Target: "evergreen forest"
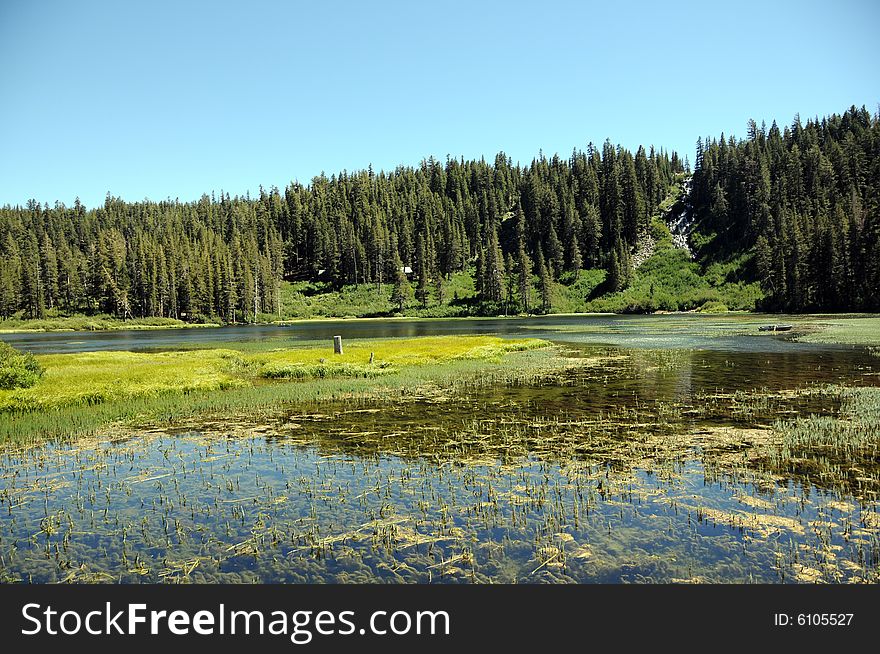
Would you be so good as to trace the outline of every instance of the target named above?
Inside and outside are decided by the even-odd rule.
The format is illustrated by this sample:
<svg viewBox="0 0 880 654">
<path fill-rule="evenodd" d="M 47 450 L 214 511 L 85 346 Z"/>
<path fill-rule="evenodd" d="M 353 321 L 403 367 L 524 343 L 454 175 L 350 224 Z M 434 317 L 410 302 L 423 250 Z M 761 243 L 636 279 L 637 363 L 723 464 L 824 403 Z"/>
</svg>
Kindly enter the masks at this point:
<svg viewBox="0 0 880 654">
<path fill-rule="evenodd" d="M 346 172 L 259 191 L 258 196 L 203 195 L 198 201 L 126 202 L 109 194 L 101 207 L 31 202 L 0 208 L 0 318 L 24 320 L 60 316 L 103 314 L 121 319 L 170 318 L 194 322 L 249 322 L 313 316 L 316 298 L 363 298 L 352 315 L 486 315 L 594 310 L 629 311 L 743 309 L 777 311 L 880 311 L 880 119 L 854 106 L 842 114 L 768 127 L 749 121 L 745 140 L 723 136 L 698 139 L 693 167 L 677 153 L 651 147 L 631 151 L 611 143 L 574 150 L 568 158 L 540 154 L 527 165 L 516 164 L 502 152 L 493 161 L 428 158 L 415 167 Z M 674 239 L 674 223 L 686 230 Z"/>
</svg>

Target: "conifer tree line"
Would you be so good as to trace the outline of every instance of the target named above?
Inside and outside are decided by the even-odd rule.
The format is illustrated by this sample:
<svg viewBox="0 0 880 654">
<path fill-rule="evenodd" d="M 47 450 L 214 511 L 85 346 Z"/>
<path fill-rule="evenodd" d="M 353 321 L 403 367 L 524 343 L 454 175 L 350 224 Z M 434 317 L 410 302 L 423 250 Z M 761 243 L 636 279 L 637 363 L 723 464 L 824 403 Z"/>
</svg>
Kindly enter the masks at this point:
<svg viewBox="0 0 880 654">
<path fill-rule="evenodd" d="M 706 258 L 723 258 L 739 252 L 754 252 L 755 274 L 766 296 L 761 309 L 796 311 L 823 310 L 880 310 L 880 117 L 853 106 L 843 114 L 802 122 L 799 117 L 781 130 L 774 121 L 769 129 L 750 120 L 747 140 L 726 139 L 698 140 L 690 200 L 699 230 L 716 236 L 704 249 Z"/>
<path fill-rule="evenodd" d="M 607 268 L 610 291 L 625 287 L 631 273 L 629 259 L 636 242 L 684 166 L 676 154 L 640 147 L 635 154 L 606 140 L 601 149 L 574 150 L 570 158 L 540 156 L 524 167 L 500 152 L 493 162 L 449 158 L 444 164 L 430 157 L 416 167 L 399 167 L 391 172 L 362 171 L 314 178 L 309 185 L 293 182 L 284 189 L 261 189 L 258 197 L 203 196 L 199 201 L 125 202 L 108 194 L 103 206 L 88 210 L 77 200 L 71 208 L 57 202 L 53 208 L 32 200 L 25 206 L 0 208 L 0 316 L 42 317 L 49 308 L 67 312 L 102 312 L 121 317 L 218 318 L 227 322 L 245 322 L 280 311 L 280 280 L 322 280 L 337 288 L 350 284 L 373 284 L 402 309 L 411 291 L 403 266 L 411 267 L 416 299 L 425 304 L 433 287 L 435 298 L 443 302 L 443 279 L 461 270 L 474 270 L 478 298 L 487 311 L 549 311 L 551 282 L 575 278 L 580 268 Z"/>
</svg>

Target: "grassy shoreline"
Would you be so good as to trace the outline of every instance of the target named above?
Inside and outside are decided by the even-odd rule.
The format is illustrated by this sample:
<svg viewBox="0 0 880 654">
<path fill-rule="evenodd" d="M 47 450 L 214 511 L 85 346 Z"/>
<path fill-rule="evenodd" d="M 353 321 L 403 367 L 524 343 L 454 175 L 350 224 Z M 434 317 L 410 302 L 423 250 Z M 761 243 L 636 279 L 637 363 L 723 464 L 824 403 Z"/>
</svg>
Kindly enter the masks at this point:
<svg viewBox="0 0 880 654">
<path fill-rule="evenodd" d="M 104 315 L 98 316 L 75 315 L 71 316 L 38 319 L 28 319 L 8 318 L 0 321 L 0 334 L 63 332 L 78 332 L 177 329 L 220 327 L 221 323 L 193 323 L 171 318 L 138 318 L 123 320 L 113 317 Z"/>
</svg>

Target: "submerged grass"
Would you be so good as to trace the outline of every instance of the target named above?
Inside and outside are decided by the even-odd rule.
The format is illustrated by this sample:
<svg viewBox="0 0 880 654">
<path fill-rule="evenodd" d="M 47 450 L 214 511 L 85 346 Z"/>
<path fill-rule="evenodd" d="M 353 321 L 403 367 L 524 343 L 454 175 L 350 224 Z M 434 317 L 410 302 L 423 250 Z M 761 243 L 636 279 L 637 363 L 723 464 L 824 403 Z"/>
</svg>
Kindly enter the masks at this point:
<svg viewBox="0 0 880 654">
<path fill-rule="evenodd" d="M 830 386 L 812 391 L 840 404 L 840 413 L 835 416 L 810 416 L 776 421 L 772 427 L 780 439 L 771 445 L 765 460 L 771 469 L 789 474 L 823 487 L 841 487 L 859 497 L 878 497 L 880 489 L 880 387 L 858 387 Z"/>
<path fill-rule="evenodd" d="M 430 396 L 415 376 L 409 379 L 417 401 L 377 405 L 375 401 L 297 405 L 278 419 L 260 420 L 254 414 L 152 430 L 66 444 L 0 450 L 5 465 L 4 489 L 0 494 L 0 580 L 40 582 L 284 582 L 469 582 L 473 583 L 670 582 L 878 582 L 877 506 L 785 482 L 745 460 L 741 452 L 779 444 L 773 429 L 694 427 L 674 404 L 619 401 L 600 413 L 572 405 L 562 412 L 541 401 L 526 406 L 494 387 L 480 392 L 448 392 L 449 384 L 462 383 L 461 367 L 483 362 L 461 359 L 439 389 L 448 396 Z M 678 370 L 682 362 L 663 352 L 631 362 L 622 356 L 583 360 L 568 373 L 571 385 L 599 376 L 638 369 Z M 533 365 L 549 352 L 541 350 L 515 354 Z M 552 380 L 533 380 L 529 392 L 557 383 L 558 374 Z M 421 372 L 433 383 L 428 367 L 410 368 L 398 374 Z"/>
<path fill-rule="evenodd" d="M 91 407 L 66 407 L 80 419 L 125 410 L 133 423 L 148 416 L 148 428 L 123 427 L 71 442 L 11 445 L 0 449 L 0 581 L 63 582 L 535 582 L 878 582 L 880 566 L 880 523 L 875 491 L 880 487 L 875 447 L 880 407 L 877 390 L 817 384 L 817 370 L 798 360 L 808 380 L 788 371 L 778 378 L 767 373 L 771 360 L 684 350 L 534 349 L 539 343 L 453 338 L 390 342 L 359 342 L 331 365 L 356 369 L 387 364 L 376 377 L 312 377 L 297 383 L 271 382 L 265 371 L 308 369 L 335 361 L 328 348 L 196 350 L 184 354 L 213 361 L 244 386 L 102 402 Z M 828 467 L 803 470 L 787 464 L 803 458 Z M 700 376 L 719 369 L 718 388 Z M 845 466 L 861 469 L 847 486 Z"/>
</svg>

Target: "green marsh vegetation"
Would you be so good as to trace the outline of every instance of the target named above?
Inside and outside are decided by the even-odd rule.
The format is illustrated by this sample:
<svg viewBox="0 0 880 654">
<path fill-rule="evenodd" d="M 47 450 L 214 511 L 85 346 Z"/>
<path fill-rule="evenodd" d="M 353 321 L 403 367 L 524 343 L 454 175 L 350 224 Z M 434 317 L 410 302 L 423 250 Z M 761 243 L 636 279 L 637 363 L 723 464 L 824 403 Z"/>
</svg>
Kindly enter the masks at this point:
<svg viewBox="0 0 880 654">
<path fill-rule="evenodd" d="M 11 317 L 0 319 L 0 333 L 31 331 L 37 332 L 46 331 L 98 331 L 133 330 L 198 327 L 210 327 L 219 326 L 219 323 L 203 322 L 187 322 L 178 319 L 158 317 L 136 318 L 128 318 L 124 320 L 114 316 L 105 314 L 86 315 L 82 314 L 72 315 L 62 315 L 56 311 L 54 316 L 49 312 L 42 318 L 27 319 L 21 316 Z"/>
<path fill-rule="evenodd" d="M 191 341 L 189 349 L 147 352 L 90 352 L 34 356 L 44 373 L 32 386 L 0 390 L 0 580 L 7 582 L 560 583 L 736 582 L 873 583 L 880 581 L 880 467 L 877 456 L 880 427 L 880 365 L 865 345 L 805 344 L 796 340 L 831 329 L 858 335 L 870 330 L 872 318 L 795 317 L 793 332 L 779 336 L 756 331 L 767 318 L 753 315 L 672 316 L 541 321 L 534 333 L 559 334 L 559 339 L 442 336 L 345 341 L 345 355 L 335 356 L 329 343 L 245 342 L 218 347 Z"/>
<path fill-rule="evenodd" d="M 9 389 L 28 388 L 34 386 L 42 377 L 44 370 L 42 366 L 31 353 L 22 353 L 5 343 L 0 342 L 0 389 Z"/>
<path fill-rule="evenodd" d="M 864 345 L 873 347 L 874 353 L 880 345 L 880 317 L 867 315 L 854 315 L 842 316 L 826 315 L 816 317 L 817 319 L 810 327 L 808 332 L 800 336 L 798 340 L 815 343 Z"/>
<path fill-rule="evenodd" d="M 778 436 L 778 442 L 767 455 L 767 462 L 771 469 L 795 475 L 819 486 L 840 486 L 857 497 L 876 498 L 880 492 L 880 471 L 877 466 L 880 459 L 880 387 L 864 387 L 828 386 L 810 390 L 829 399 L 840 407 L 835 415 L 812 415 L 774 422 L 773 430 Z"/>
<path fill-rule="evenodd" d="M 426 375 L 382 400 L 368 396 L 295 402 L 266 413 L 228 411 L 215 417 L 183 416 L 167 426 L 120 429 L 69 442 L 7 444 L 4 448 L 0 519 L 0 573 L 6 582 L 338 582 L 455 583 L 690 582 L 877 582 L 880 554 L 877 494 L 880 475 L 870 444 L 879 422 L 876 388 L 842 389 L 834 380 L 872 381 L 871 369 L 858 378 L 852 371 L 870 361 L 848 351 L 820 370 L 824 360 L 674 349 L 654 350 L 564 346 L 566 350 L 531 349 L 504 356 L 527 358 L 528 377 L 499 366 L 495 379 L 462 375 L 457 363 L 445 380 L 427 365 L 405 369 Z M 824 418 L 844 424 L 806 439 L 798 430 Z M 471 350 L 462 363 L 484 368 L 488 360 Z M 789 463 L 808 459 L 825 468 L 790 467 Z M 751 382 L 761 365 L 777 372 Z M 861 468 L 857 478 L 842 474 L 844 465 Z M 846 453 L 847 464 L 829 458 L 833 452 Z M 269 366 L 272 353 L 252 352 Z"/>
<path fill-rule="evenodd" d="M 343 355 L 335 355 L 327 345 L 277 348 L 248 343 L 221 349 L 209 348 L 160 352 L 91 352 L 29 356 L 46 370 L 39 380 L 27 388 L 0 389 L 0 440 L 37 439 L 91 433 L 118 420 L 171 420 L 186 415 L 275 408 L 281 402 L 392 392 L 405 393 L 438 380 L 456 376 L 481 379 L 483 384 L 498 378 L 535 375 L 553 358 L 550 353 L 504 361 L 510 355 L 548 346 L 546 342 L 535 339 L 514 340 L 478 336 L 356 341 L 346 345 Z"/>
</svg>

